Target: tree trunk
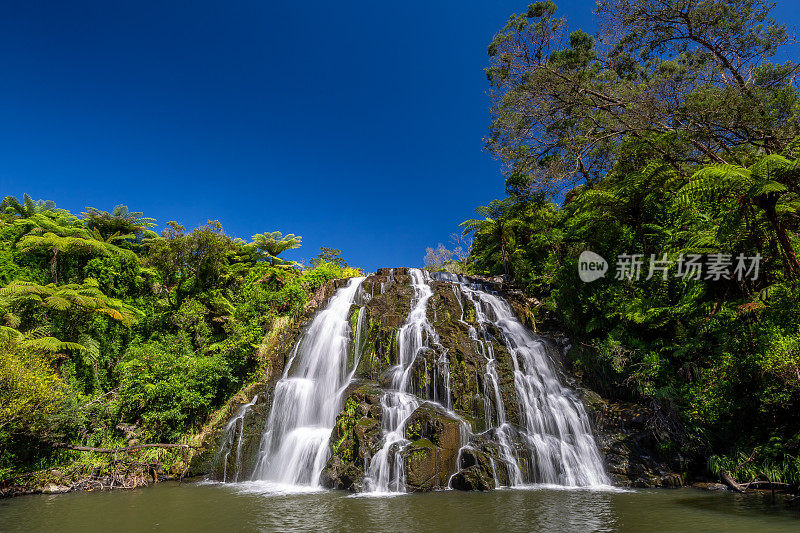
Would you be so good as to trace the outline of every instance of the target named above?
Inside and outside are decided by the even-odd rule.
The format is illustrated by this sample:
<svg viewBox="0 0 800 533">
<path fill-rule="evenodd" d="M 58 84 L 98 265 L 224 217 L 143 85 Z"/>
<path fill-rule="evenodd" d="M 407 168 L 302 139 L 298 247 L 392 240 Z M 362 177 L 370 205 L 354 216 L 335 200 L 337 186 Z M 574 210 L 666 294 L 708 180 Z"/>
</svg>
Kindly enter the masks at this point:
<svg viewBox="0 0 800 533">
<path fill-rule="evenodd" d="M 53 256 L 50 263 L 51 276 L 54 284 L 58 284 L 58 255 L 59 251 L 58 248 L 53 248 Z"/>
<path fill-rule="evenodd" d="M 774 204 L 765 206 L 766 215 L 770 222 L 777 236 L 780 245 L 783 251 L 791 273 L 796 280 L 800 281 L 800 264 L 794 251 L 787 231 L 784 225 L 779 221 Z"/>
<path fill-rule="evenodd" d="M 746 489 L 741 485 L 734 480 L 730 473 L 724 471 L 721 476 L 723 481 L 728 487 L 737 492 L 744 493 Z"/>
<path fill-rule="evenodd" d="M 501 257 L 503 265 L 504 270 L 504 274 L 508 275 L 510 274 L 509 269 L 508 263 L 507 252 L 505 244 L 501 236 Z"/>
<path fill-rule="evenodd" d="M 72 450 L 106 454 L 114 454 L 150 448 L 190 448 L 197 449 L 198 447 L 191 445 L 183 444 L 160 443 L 135 445 L 121 448 L 101 448 L 80 446 L 63 443 L 55 443 L 51 446 L 58 448 L 64 448 Z"/>
</svg>

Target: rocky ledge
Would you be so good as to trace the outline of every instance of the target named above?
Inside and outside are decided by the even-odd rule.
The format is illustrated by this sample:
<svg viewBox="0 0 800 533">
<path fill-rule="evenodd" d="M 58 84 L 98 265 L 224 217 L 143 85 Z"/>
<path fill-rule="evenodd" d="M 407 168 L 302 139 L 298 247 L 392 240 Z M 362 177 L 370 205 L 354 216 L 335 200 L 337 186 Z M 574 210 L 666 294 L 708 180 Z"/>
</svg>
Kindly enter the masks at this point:
<svg viewBox="0 0 800 533">
<path fill-rule="evenodd" d="M 450 489 L 488 491 L 511 482 L 504 458 L 515 454 L 522 476 L 531 480 L 535 469 L 524 450 L 526 443 L 515 384 L 515 363 L 498 331 L 489 326 L 487 333 L 496 367 L 498 397 L 489 393 L 485 355 L 475 348 L 476 309 L 470 300 L 460 295 L 452 282 L 431 280 L 432 295 L 428 301 L 427 315 L 438 336 L 438 344 L 419 353 L 411 370 L 410 391 L 421 400 L 405 426 L 407 444 L 389 455 L 402 461 L 408 492 Z M 353 491 L 365 490 L 365 467 L 381 448 L 384 423 L 381 399 L 390 382 L 389 369 L 398 363 L 398 332 L 409 312 L 414 294 L 408 268 L 381 269 L 363 281 L 360 294 L 350 311 L 351 332 L 360 332 L 360 337 L 351 343 L 348 368 L 355 368 L 354 381 L 344 392 L 342 407 L 330 436 L 331 455 L 320 477 L 324 487 Z M 684 484 L 680 460 L 664 461 L 657 454 L 658 445 L 647 425 L 650 416 L 644 407 L 605 401 L 595 394 L 575 387 L 594 423 L 598 445 L 605 459 L 606 469 L 615 484 L 639 487 L 672 487 Z M 276 379 L 280 376 L 299 329 L 296 325 L 287 331 L 268 353 L 269 378 L 251 387 L 229 406 L 230 417 L 242 416 L 232 435 L 225 431 L 224 419 L 217 423 L 204 442 L 217 442 L 195 458 L 192 474 L 212 472 L 215 479 L 250 479 Z M 537 304 L 500 280 L 493 286 L 493 280 L 472 278 L 504 296 L 520 320 L 531 328 L 537 328 Z M 568 343 L 544 335 L 541 339 L 548 356 L 568 383 L 576 384 L 560 367 Z M 500 408 L 500 401 L 506 422 L 502 433 L 506 448 L 502 454 L 496 429 Z M 318 309 L 344 281 L 327 288 L 313 302 Z M 472 434 L 467 445 L 467 426 Z M 242 413 L 242 405 L 253 404 Z"/>
</svg>

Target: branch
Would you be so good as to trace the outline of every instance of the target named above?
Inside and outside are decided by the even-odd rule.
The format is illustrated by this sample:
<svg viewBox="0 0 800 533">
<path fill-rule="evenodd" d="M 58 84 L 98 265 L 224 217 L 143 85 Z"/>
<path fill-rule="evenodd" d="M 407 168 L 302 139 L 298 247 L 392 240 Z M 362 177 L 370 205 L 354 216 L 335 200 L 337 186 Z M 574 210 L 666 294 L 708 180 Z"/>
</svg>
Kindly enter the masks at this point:
<svg viewBox="0 0 800 533">
<path fill-rule="evenodd" d="M 111 394 L 116 392 L 121 387 L 116 387 L 116 388 L 109 391 L 101 395 L 87 403 L 79 407 L 79 410 L 82 410 L 95 403 L 101 400 L 105 397 Z"/>
<path fill-rule="evenodd" d="M 723 481 L 728 487 L 737 492 L 742 493 L 746 491 L 745 487 L 737 483 L 727 471 L 723 471 L 721 476 Z"/>
<path fill-rule="evenodd" d="M 113 453 L 123 453 L 148 448 L 186 448 L 199 449 L 199 447 L 186 444 L 174 444 L 164 443 L 144 444 L 120 448 L 101 448 L 78 446 L 65 443 L 55 443 L 52 447 L 63 448 L 79 451 L 85 451 L 89 452 L 110 454 Z"/>
<path fill-rule="evenodd" d="M 735 467 L 733 470 L 734 473 L 738 471 L 740 469 L 745 465 L 753 460 L 755 456 L 759 449 L 759 447 L 755 447 L 752 452 L 750 456 L 744 461 Z"/>
</svg>

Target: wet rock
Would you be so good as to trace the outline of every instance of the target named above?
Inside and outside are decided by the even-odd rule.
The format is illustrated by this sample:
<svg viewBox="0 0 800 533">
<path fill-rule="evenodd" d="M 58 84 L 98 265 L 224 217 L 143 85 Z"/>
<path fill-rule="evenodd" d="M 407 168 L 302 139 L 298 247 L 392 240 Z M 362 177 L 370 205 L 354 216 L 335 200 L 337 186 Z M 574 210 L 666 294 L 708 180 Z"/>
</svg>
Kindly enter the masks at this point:
<svg viewBox="0 0 800 533">
<path fill-rule="evenodd" d="M 678 456 L 668 461 L 660 455 L 658 448 L 658 440 L 649 427 L 649 421 L 653 416 L 652 410 L 644 406 L 625 402 L 612 402 L 604 400 L 595 393 L 584 389 L 582 393 L 584 403 L 595 422 L 595 437 L 599 448 L 605 459 L 607 473 L 615 485 L 644 488 L 661 487 L 673 488 L 683 486 L 685 482 L 683 476 L 675 471 L 682 466 L 682 459 Z"/>
<path fill-rule="evenodd" d="M 453 450 L 457 453 L 461 446 L 461 422 L 435 405 L 429 402 L 425 402 L 414 411 L 406 422 L 406 437 L 411 440 L 427 439 L 436 446 L 448 450 Z"/>
<path fill-rule="evenodd" d="M 494 489 L 494 482 L 492 478 L 487 478 L 486 474 L 479 466 L 473 466 L 461 470 L 454 475 L 450 481 L 450 487 L 457 490 L 466 491 L 486 491 Z"/>
<path fill-rule="evenodd" d="M 200 448 L 192 457 L 186 475 L 193 476 L 208 474 L 212 479 L 219 480 L 248 479 L 253 472 L 256 463 L 265 421 L 269 413 L 275 381 L 265 383 L 255 383 L 230 400 L 226 408 L 229 416 L 221 418 L 217 423 L 206 428 L 207 433 L 199 436 Z M 237 415 L 242 407 L 252 401 L 258 395 L 256 402 L 247 410 L 243 419 L 231 427 L 232 433 L 226 432 L 226 427 L 233 417 Z M 236 449 L 241 442 L 241 453 L 237 454 Z"/>
<path fill-rule="evenodd" d="M 379 380 L 386 370 L 397 363 L 397 331 L 402 325 L 410 309 L 410 303 L 414 292 L 409 285 L 396 282 L 380 281 L 377 276 L 369 276 L 362 285 L 365 294 L 370 295 L 364 305 L 365 322 L 361 340 L 362 353 L 356 375 L 364 379 Z M 382 284 L 384 292 L 380 292 Z"/>
<path fill-rule="evenodd" d="M 450 476 L 456 471 L 456 460 L 461 444 L 461 422 L 432 404 L 426 402 L 416 409 L 408 419 L 406 425 L 406 437 L 413 442 L 402 451 L 406 474 L 406 484 L 409 492 L 426 491 L 447 488 Z"/>
<path fill-rule="evenodd" d="M 68 486 L 51 483 L 42 488 L 42 494 L 60 494 L 65 493 L 70 491 L 70 487 Z"/>
<path fill-rule="evenodd" d="M 365 462 L 368 457 L 372 457 L 381 448 L 381 423 L 382 411 L 380 403 L 381 391 L 376 382 L 360 382 L 352 385 L 345 391 L 345 402 L 330 436 L 331 456 L 321 476 L 322 486 L 347 490 L 358 490 L 363 484 Z"/>
<path fill-rule="evenodd" d="M 459 471 L 450 479 L 450 487 L 457 490 L 470 491 L 485 491 L 492 490 L 498 485 L 508 485 L 508 475 L 501 459 L 497 457 L 498 451 L 495 443 L 485 439 L 485 436 L 477 436 L 474 443 L 460 451 L 457 467 Z M 496 466 L 500 464 L 500 469 Z"/>
</svg>

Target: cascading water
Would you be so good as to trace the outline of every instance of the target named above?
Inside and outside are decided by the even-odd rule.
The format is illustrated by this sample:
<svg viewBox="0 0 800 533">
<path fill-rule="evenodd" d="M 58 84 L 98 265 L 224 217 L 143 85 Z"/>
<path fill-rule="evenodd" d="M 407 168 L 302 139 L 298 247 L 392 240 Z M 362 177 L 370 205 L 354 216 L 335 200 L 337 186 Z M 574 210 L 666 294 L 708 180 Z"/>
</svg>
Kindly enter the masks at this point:
<svg viewBox="0 0 800 533">
<path fill-rule="evenodd" d="M 383 413 L 383 446 L 370 461 L 365 482 L 365 491 L 377 493 L 400 492 L 405 491 L 405 476 L 403 462 L 401 455 L 402 448 L 410 442 L 404 436 L 405 422 L 421 402 L 409 391 L 414 362 L 421 351 L 433 344 L 438 344 L 438 337 L 427 317 L 427 304 L 433 292 L 425 277 L 425 273 L 418 269 L 409 269 L 414 293 L 413 306 L 408 316 L 398 333 L 397 340 L 399 362 L 391 370 L 391 389 L 385 392 L 381 401 Z M 449 396 L 449 390 L 445 393 Z"/>
<path fill-rule="evenodd" d="M 486 370 L 486 381 L 492 388 L 497 421 L 495 431 L 502 459 L 510 466 L 509 476 L 511 485 L 535 483 L 571 486 L 593 486 L 610 484 L 583 405 L 571 390 L 563 386 L 549 360 L 542 342 L 517 319 L 507 302 L 497 296 L 471 286 L 454 276 L 446 276 L 445 280 L 458 282 L 463 292 L 475 306 L 477 322 L 482 338 L 478 338 L 477 331 L 469 331 L 477 348 L 487 361 Z M 491 323 L 501 332 L 505 346 L 512 358 L 514 366 L 514 384 L 518 403 L 525 426 L 523 436 L 530 460 L 530 471 L 523 474 L 514 458 L 509 433 L 510 427 L 505 418 L 505 409 L 499 389 L 494 356 L 485 327 Z"/>
<path fill-rule="evenodd" d="M 459 375 L 475 384 L 476 402 L 483 396 L 485 434 L 473 435 L 471 425 L 453 409 L 453 400 L 464 410 L 463 382 L 457 382 L 458 392 L 453 396 L 448 348 L 456 352 L 458 365 L 464 365 L 463 344 L 453 344 L 452 329 L 442 342 L 428 316 L 430 300 L 432 317 L 441 316 L 443 299 L 431 300 L 434 290 L 429 273 L 418 269 L 408 269 L 413 291 L 410 310 L 396 334 L 396 362 L 380 381 L 387 383 L 380 397 L 380 429 L 369 449 L 362 448 L 364 491 L 372 493 L 405 493 L 407 466 L 410 484 L 416 486 L 419 464 L 408 457 L 407 420 L 425 403 L 422 417 L 432 408 L 459 424 L 460 449 L 455 453 L 451 438 L 448 450 L 457 467 L 446 486 L 462 488 L 473 465 L 497 487 L 505 485 L 549 484 L 567 486 L 609 485 L 584 407 L 577 396 L 561 383 L 554 363 L 549 358 L 544 342 L 518 320 L 506 301 L 461 277 L 434 273 L 435 280 L 449 282 L 460 307 L 459 328 L 468 335 L 474 350 L 468 361 L 469 376 L 463 377 L 464 366 L 458 366 Z M 352 383 L 361 364 L 372 365 L 377 338 L 367 312 L 375 292 L 361 290 L 363 278 L 354 278 L 333 296 L 325 310 L 319 312 L 290 355 L 283 376 L 275 386 L 252 479 L 267 482 L 267 490 L 305 490 L 319 488 L 323 468 L 328 476 L 337 472 L 328 462 L 332 449 L 331 434 L 342 406 L 344 390 Z M 244 420 L 254 401 L 241 407 L 225 429 L 227 436 L 218 457 L 225 456 L 224 481 L 240 481 Z M 351 328 L 350 309 L 357 301 L 361 306 Z M 390 271 L 384 290 L 397 283 L 394 271 Z M 509 396 L 516 398 L 516 405 L 506 405 Z M 369 428 L 369 418 L 377 415 L 366 415 L 364 428 Z M 370 354 L 366 363 L 361 360 L 362 352 Z M 476 457 L 484 457 L 482 465 L 476 465 Z M 347 363 L 352 354 L 352 369 Z"/>
<path fill-rule="evenodd" d="M 341 405 L 341 395 L 352 375 L 347 366 L 351 329 L 347 319 L 364 277 L 352 279 L 332 297 L 326 309 L 318 313 L 297 346 L 281 380 L 276 383 L 273 402 L 262 437 L 258 460 L 253 476 L 255 480 L 262 480 L 285 486 L 318 488 L 320 475 L 329 455 L 329 438 Z"/>
<path fill-rule="evenodd" d="M 253 399 L 248 403 L 241 406 L 234 417 L 228 422 L 224 429 L 225 437 L 215 460 L 215 464 L 221 460 L 223 465 L 223 482 L 232 481 L 234 482 L 239 481 L 241 466 L 241 456 L 244 437 L 245 419 L 249 410 L 258 401 L 258 395 L 255 395 Z M 228 474 L 228 464 L 231 452 L 235 452 L 234 472 L 230 480 Z"/>
</svg>

